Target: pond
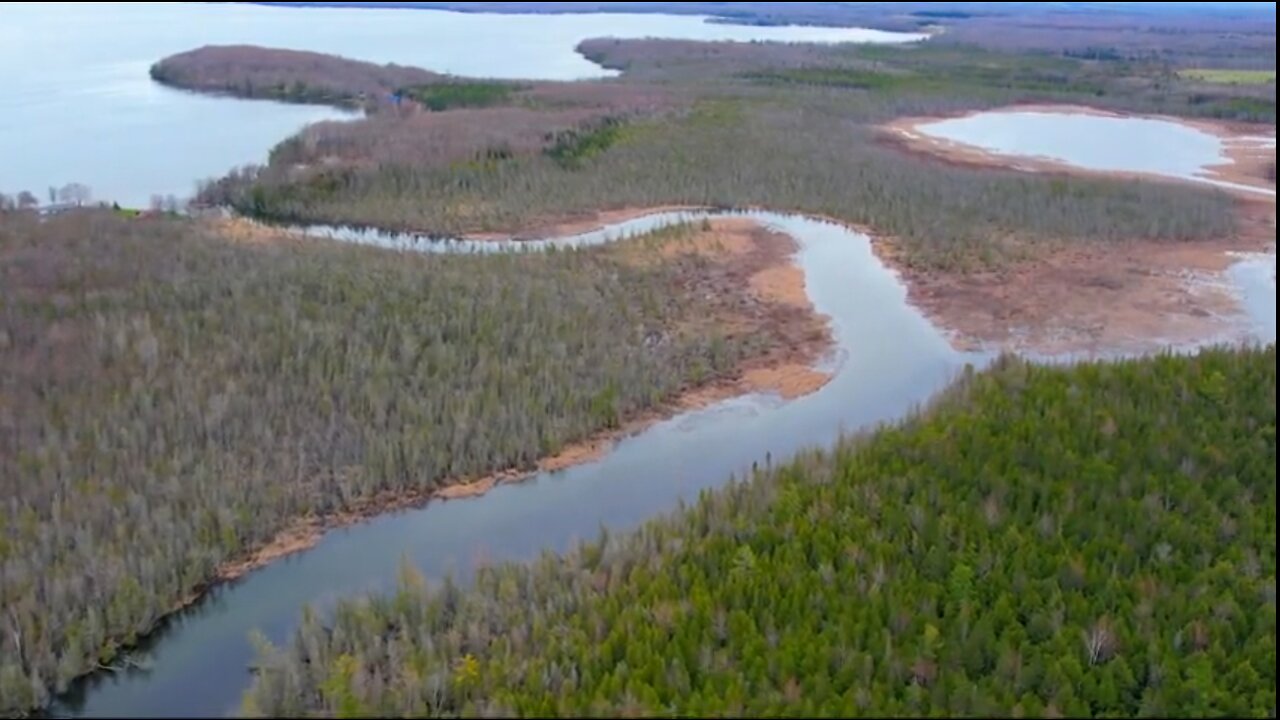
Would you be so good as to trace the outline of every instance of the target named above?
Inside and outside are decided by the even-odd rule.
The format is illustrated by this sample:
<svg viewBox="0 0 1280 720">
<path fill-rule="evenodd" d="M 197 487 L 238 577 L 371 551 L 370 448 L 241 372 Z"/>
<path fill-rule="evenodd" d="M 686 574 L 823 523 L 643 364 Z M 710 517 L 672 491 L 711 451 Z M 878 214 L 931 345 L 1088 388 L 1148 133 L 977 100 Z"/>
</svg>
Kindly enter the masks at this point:
<svg viewBox="0 0 1280 720">
<path fill-rule="evenodd" d="M 1195 181 L 1274 196 L 1274 192 L 1207 177 L 1209 167 L 1229 162 L 1224 141 L 1216 135 L 1182 123 L 1162 119 L 1105 115 L 1080 112 L 1025 110 L 999 110 L 919 124 L 913 128 L 923 135 L 1005 156 L 1054 161 L 1092 171 L 1148 174 Z M 1274 138 L 1269 144 L 1274 150 Z"/>
</svg>

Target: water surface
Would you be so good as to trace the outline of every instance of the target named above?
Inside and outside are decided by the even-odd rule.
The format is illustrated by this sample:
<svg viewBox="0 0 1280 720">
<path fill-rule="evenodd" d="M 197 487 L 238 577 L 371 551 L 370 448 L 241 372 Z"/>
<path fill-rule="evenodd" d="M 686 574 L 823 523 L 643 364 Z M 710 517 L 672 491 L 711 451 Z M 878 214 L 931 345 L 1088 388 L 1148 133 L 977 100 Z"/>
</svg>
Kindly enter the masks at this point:
<svg viewBox="0 0 1280 720">
<path fill-rule="evenodd" d="M 1202 130 L 1175 122 L 1150 118 L 1109 116 L 1064 112 L 1000 110 L 920 124 L 915 129 L 928 136 L 975 147 L 1000 155 L 1052 160 L 1092 171 L 1142 173 L 1195 181 L 1227 188 L 1274 196 L 1274 191 L 1204 177 L 1209 167 L 1229 162 L 1222 139 Z"/>
<path fill-rule="evenodd" d="M 544 550 L 564 551 L 580 540 L 596 537 L 600 529 L 627 530 L 747 471 L 753 464 L 788 458 L 801 449 L 833 445 L 842 434 L 900 419 L 934 395 L 968 365 L 983 366 L 991 355 L 958 352 L 907 300 L 907 288 L 877 258 L 866 236 L 824 221 L 770 213 L 746 213 L 767 226 L 792 235 L 800 246 L 795 259 L 806 274 L 807 290 L 818 312 L 830 316 L 836 348 L 825 364 L 835 378 L 819 392 L 789 403 L 765 393 L 735 398 L 667 420 L 621 443 L 602 460 L 556 473 L 542 473 L 525 483 L 499 487 L 484 497 L 431 504 L 420 509 L 388 515 L 354 527 L 329 533 L 314 550 L 286 559 L 215 590 L 208 598 L 175 618 L 141 653 L 148 669 L 96 676 L 53 709 L 59 714 L 120 717 L 213 716 L 233 712 L 250 681 L 251 631 L 260 630 L 275 643 L 287 641 L 307 604 L 324 611 L 343 599 L 393 589 L 401 561 L 407 560 L 436 582 L 448 574 L 465 582 L 479 562 L 528 561 Z M 489 252 L 597 245 L 678 222 L 718 216 L 724 213 L 658 213 L 581 235 L 535 243 L 447 243 L 409 236 L 313 227 L 309 232 L 372 245 L 430 252 Z M 1227 276 L 1242 296 L 1254 339 L 1275 342 L 1275 256 L 1243 256 Z"/>
<path fill-rule="evenodd" d="M 907 289 L 877 260 L 866 237 L 839 226 L 800 217 L 752 213 L 755 218 L 796 238 L 809 292 L 817 310 L 831 316 L 837 349 L 828 362 L 835 379 L 820 392 L 787 404 L 773 395 L 748 395 L 675 417 L 623 442 L 603 460 L 555 474 L 541 474 L 527 483 L 501 487 L 481 498 L 437 503 L 328 534 L 315 550 L 281 561 L 214 592 L 211 598 L 179 616 L 148 651 L 149 670 L 100 676 L 55 712 L 91 716 L 209 716 L 233 711 L 250 680 L 247 669 L 253 656 L 248 634 L 258 628 L 277 643 L 288 638 L 306 604 L 329 608 L 340 599 L 392 588 L 403 557 L 437 580 L 448 573 L 465 580 L 478 561 L 528 560 L 543 550 L 567 550 L 575 540 L 594 538 L 602 526 L 621 531 L 680 504 L 769 458 L 786 459 L 802 448 L 833 445 L 841 433 L 900 418 L 949 382 L 966 362 L 983 363 L 986 357 L 957 353 L 931 324 L 907 302 Z M 575 246 L 604 242 L 649 228 L 707 215 L 672 213 L 642 219 L 555 243 Z"/>
<path fill-rule="evenodd" d="M 334 109 L 207 97 L 161 87 L 149 80 L 149 66 L 163 57 L 209 44 L 250 44 L 327 53 L 381 63 L 395 62 L 458 75 L 567 80 L 611 75 L 574 51 L 580 41 L 595 37 L 657 37 L 708 40 L 767 40 L 820 42 L 903 42 L 922 36 L 848 28 L 758 27 L 711 23 L 694 16 L 634 15 L 504 15 L 365 8 L 283 8 L 227 3 L 4 3 L 0 4 L 0 67 L 5 70 L 5 91 L 0 94 L 0 192 L 32 191 L 44 199 L 48 187 L 77 181 L 93 188 L 96 198 L 144 208 L 153 194 L 190 197 L 198 180 L 221 175 L 232 167 L 265 161 L 269 149 L 310 122 L 351 117 Z"/>
</svg>

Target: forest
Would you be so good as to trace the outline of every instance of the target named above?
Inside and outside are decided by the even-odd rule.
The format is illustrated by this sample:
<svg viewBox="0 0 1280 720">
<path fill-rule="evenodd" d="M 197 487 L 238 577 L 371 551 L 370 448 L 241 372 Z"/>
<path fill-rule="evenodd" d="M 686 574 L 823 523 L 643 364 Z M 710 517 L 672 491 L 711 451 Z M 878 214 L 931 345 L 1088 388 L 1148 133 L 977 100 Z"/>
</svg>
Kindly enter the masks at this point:
<svg viewBox="0 0 1280 720">
<path fill-rule="evenodd" d="M 1276 354 L 1274 346 L 1048 368 L 1005 356 L 988 372 L 968 374 L 918 417 L 757 472 L 631 534 L 604 534 L 565 557 L 546 555 L 534 564 L 487 567 L 472 588 L 425 580 L 406 565 L 398 594 L 345 603 L 329 618 L 310 613 L 286 645 L 264 648 L 243 710 L 248 716 L 386 716 L 965 717 L 1267 717 L 1276 714 Z"/>
<path fill-rule="evenodd" d="M 541 459 L 667 406 L 691 388 L 724 380 L 795 338 L 720 322 L 759 301 L 704 256 L 660 253 L 640 264 L 613 248 L 488 256 L 421 255 L 286 237 L 269 223 L 323 223 L 448 235 L 537 230 L 604 210 L 674 205 L 797 211 L 872 230 L 909 269 L 966 272 L 998 270 L 1048 250 L 1141 239 L 1168 242 L 1230 238 L 1239 228 L 1236 200 L 1206 187 L 972 167 L 917 155 L 881 130 L 891 119 L 1045 101 L 1275 127 L 1275 83 L 1223 83 L 1224 72 L 1274 70 L 1274 27 L 1234 16 L 1118 22 L 1034 10 L 978 14 L 970 4 L 695 3 L 684 9 L 749 20 L 948 30 L 910 47 L 589 39 L 578 50 L 620 76 L 597 81 L 513 83 L 252 46 L 205 47 L 158 61 L 150 71 L 158 82 L 200 92 L 364 110 L 361 120 L 313 124 L 277 145 L 266 162 L 204 181 L 193 210 L 231 209 L 264 225 L 176 217 L 88 208 L 42 217 L 34 195 L 0 196 L 0 716 L 43 707 L 75 677 L 127 663 L 128 648 L 217 579 L 221 570 L 298 525 L 371 515 L 390 498 L 428 498 L 448 485 L 534 468 Z M 528 566 L 487 568 L 474 588 L 428 583 L 406 567 L 400 594 L 345 604 L 332 618 L 312 614 L 288 644 L 263 650 L 246 715 L 1189 715 L 1275 715 L 1275 347 L 1049 369 L 1006 357 L 991 372 L 971 373 L 917 418 L 752 473 L 669 517 Z M 647 237 L 644 251 L 694 229 Z"/>
<path fill-rule="evenodd" d="M 714 319 L 749 302 L 745 287 L 711 282 L 706 258 L 666 255 L 643 265 L 622 261 L 611 248 L 491 257 L 406 254 L 319 241 L 230 240 L 192 219 L 126 218 L 109 211 L 81 211 L 43 220 L 30 213 L 0 212 L 0 522 L 0 715 L 39 707 L 81 673 L 112 665 L 119 652 L 216 575 L 220 564 L 243 557 L 297 520 L 376 510 L 379 497 L 429 497 L 432 490 L 505 470 L 526 470 L 570 444 L 659 407 L 690 387 L 733 375 L 742 360 L 767 350 L 768 332 L 721 331 Z"/>
<path fill-rule="evenodd" d="M 389 96 L 404 87 L 424 85 L 445 81 L 446 76 L 420 69 L 393 65 L 380 65 L 311 52 L 244 46 L 207 46 L 165 58 L 151 66 L 150 73 L 153 80 L 168 85 L 194 91 L 228 94 L 247 98 L 376 110 L 390 102 Z"/>
<path fill-rule="evenodd" d="M 950 113 L 1027 102 L 1080 103 L 1119 110 L 1274 123 L 1274 86 L 1220 85 L 1181 76 L 1167 64 L 1085 59 L 1062 54 L 1011 52 L 929 43 L 917 47 L 839 46 L 592 40 L 579 47 L 586 56 L 625 75 L 601 82 L 535 83 L 506 92 L 476 90 L 470 107 L 444 112 L 383 112 L 362 122 L 317 124 L 278 146 L 266 168 L 246 168 L 205 185 L 200 198 L 265 220 L 364 226 L 438 234 L 519 229 L 595 209 L 679 204 L 737 208 L 758 206 L 830 216 L 895 239 L 906 264 L 931 269 L 964 270 L 995 267 L 1065 243 L 1112 242 L 1140 237 L 1173 241 L 1224 237 L 1233 233 L 1235 208 L 1221 192 L 1159 183 L 1014 172 L 942 164 L 897 147 L 878 126 L 894 117 Z"/>
</svg>

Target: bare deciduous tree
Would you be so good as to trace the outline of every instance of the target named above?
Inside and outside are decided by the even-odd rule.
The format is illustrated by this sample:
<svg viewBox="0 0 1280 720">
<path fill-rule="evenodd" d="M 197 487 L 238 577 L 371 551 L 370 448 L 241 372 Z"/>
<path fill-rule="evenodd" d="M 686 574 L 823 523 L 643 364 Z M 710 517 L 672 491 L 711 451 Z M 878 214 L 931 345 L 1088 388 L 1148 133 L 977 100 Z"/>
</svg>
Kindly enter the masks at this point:
<svg viewBox="0 0 1280 720">
<path fill-rule="evenodd" d="M 1116 647 L 1116 639 L 1109 620 L 1104 617 L 1095 622 L 1091 628 L 1085 632 L 1083 638 L 1090 666 L 1104 664 L 1113 657 Z"/>
<path fill-rule="evenodd" d="M 58 190 L 57 195 L 60 202 L 68 204 L 73 204 L 77 206 L 82 206 L 90 202 L 92 197 L 92 193 L 89 187 L 83 184 L 74 182 L 69 183 Z"/>
</svg>

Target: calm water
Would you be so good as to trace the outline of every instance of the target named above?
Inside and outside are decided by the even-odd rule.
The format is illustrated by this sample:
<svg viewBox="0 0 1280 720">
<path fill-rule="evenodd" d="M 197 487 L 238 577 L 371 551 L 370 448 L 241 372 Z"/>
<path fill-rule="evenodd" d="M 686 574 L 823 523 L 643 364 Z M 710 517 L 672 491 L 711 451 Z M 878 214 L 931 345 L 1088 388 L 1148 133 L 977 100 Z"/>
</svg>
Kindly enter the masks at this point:
<svg viewBox="0 0 1280 720">
<path fill-rule="evenodd" d="M 325 609 L 341 599 L 392 587 L 400 561 L 407 558 L 434 579 L 450 573 L 465 579 L 479 561 L 526 560 L 545 549 L 562 550 L 606 527 L 625 530 L 768 458 L 784 458 L 802 448 L 833 443 L 841 433 L 900 418 L 951 380 L 968 363 L 983 364 L 986 356 L 959 354 L 907 301 L 906 288 L 873 255 L 868 238 L 838 226 L 801 217 L 759 213 L 752 216 L 796 238 L 811 297 L 818 311 L 831 316 L 837 348 L 828 362 L 835 380 L 818 393 L 791 403 L 761 395 L 739 398 L 674 418 L 622 443 L 602 461 L 501 488 L 482 498 L 431 505 L 329 534 L 316 550 L 285 560 L 214 592 L 207 600 L 180 615 L 144 650 L 147 669 L 95 677 L 53 710 L 57 714 L 93 716 L 212 716 L 232 712 L 249 682 L 250 631 L 261 630 L 273 641 L 285 641 L 307 603 Z M 152 193 L 188 194 L 194 179 L 217 174 L 234 165 L 262 160 L 268 148 L 306 122 L 340 116 L 335 111 L 191 95 L 159 88 L 147 79 L 147 66 L 162 56 L 204 44 L 238 42 L 323 51 L 468 75 L 565 79 L 605 75 L 572 51 L 578 41 L 597 36 L 880 41 L 909 39 L 855 30 L 733 27 L 682 17 L 601 15 L 509 17 L 419 11 L 289 10 L 245 6 L 155 5 L 144 7 L 0 5 L 0 67 L 13 68 L 0 115 L 0 190 L 42 189 L 73 180 L 93 185 L 99 196 L 142 205 Z M 1260 339 L 1275 340 L 1275 256 L 1245 259 L 1231 271 Z M 432 243 L 410 236 L 311 229 L 347 241 L 434 252 L 512 250 L 502 244 Z M 597 244 L 703 214 L 676 213 L 642 218 L 601 232 L 521 247 Z M 1191 150 L 1161 151 L 1180 173 L 1205 150 L 1196 139 Z M 1089 133 L 1055 139 L 1058 148 L 1088 141 Z M 1132 158 L 1116 169 L 1135 170 Z"/>
<path fill-rule="evenodd" d="M 195 181 L 223 174 L 231 167 L 264 161 L 270 148 L 309 122 L 348 117 L 336 110 L 256 101 L 230 101 L 166 89 L 149 81 L 149 65 L 165 56 L 204 45 L 242 43 L 330 53 L 381 63 L 393 62 L 462 75 L 539 79 L 579 79 L 610 74 L 574 52 L 583 39 L 607 36 L 734 40 L 901 42 L 920 36 L 848 28 L 752 27 L 708 23 L 699 17 L 647 15 L 584 15 L 528 16 L 467 14 L 414 10 L 277 8 L 248 5 L 189 3 L 0 3 L 0 66 L 5 72 L 5 92 L 0 95 L 0 193 L 29 190 L 44 198 L 48 187 L 76 181 L 91 186 L 97 199 L 144 207 L 153 194 L 192 195 Z"/>
<path fill-rule="evenodd" d="M 1251 330 L 1258 340 L 1268 343 L 1276 343 L 1277 333 L 1276 253 L 1266 254 L 1252 253 L 1243 255 L 1228 271 L 1228 279 L 1240 298 Z"/>
<path fill-rule="evenodd" d="M 101 716 L 211 715 L 233 710 L 250 679 L 246 669 L 252 659 L 249 632 L 259 628 L 275 641 L 286 639 L 306 603 L 329 608 L 336 600 L 392 587 L 401 558 L 408 558 L 433 579 L 450 572 L 464 579 L 479 560 L 527 560 L 544 549 L 565 550 L 576 540 L 594 537 L 602 526 L 623 530 L 665 511 L 771 456 L 782 460 L 802 448 L 834 443 L 840 433 L 899 418 L 951 380 L 966 362 L 983 363 L 983 357 L 960 355 L 906 300 L 906 289 L 873 255 L 868 238 L 837 226 L 804 218 L 762 214 L 753 216 L 795 237 L 801 246 L 798 256 L 817 310 L 831 316 L 839 349 L 829 360 L 836 379 L 819 393 L 788 404 L 769 396 L 745 396 L 675 418 L 623 443 L 602 461 L 499 489 L 482 498 L 435 504 L 330 534 L 316 550 L 282 561 L 216 592 L 212 598 L 178 618 L 149 652 L 150 671 L 96 678 L 79 702 L 65 702 L 56 712 Z M 570 240 L 563 244 L 591 244 L 698 215 L 660 215 Z"/>
<path fill-rule="evenodd" d="M 1198 129 L 1162 120 L 1048 112 L 1014 111 L 993 111 L 920 125 L 917 129 L 926 135 L 980 148 L 1003 155 L 1050 159 L 1089 170 L 1144 173 L 1198 181 L 1219 186 L 1275 196 L 1273 191 L 1203 178 L 1206 167 L 1227 162 L 1221 139 Z"/>
<path fill-rule="evenodd" d="M 835 379 L 821 391 L 788 404 L 765 394 L 738 398 L 664 422 L 622 443 L 601 461 L 501 488 L 481 498 L 437 503 L 329 534 L 316 549 L 280 562 L 216 590 L 210 598 L 176 618 L 143 653 L 148 670 L 95 677 L 54 709 L 59 714 L 90 716 L 207 716 L 233 712 L 250 679 L 247 669 L 253 657 L 248 634 L 259 629 L 275 642 L 286 641 L 308 603 L 324 611 L 341 599 L 393 588 L 400 562 L 406 558 L 434 580 L 450 574 L 465 581 L 478 562 L 530 560 L 544 549 L 563 551 L 579 540 L 594 537 L 602 526 L 616 531 L 632 527 L 769 458 L 783 459 L 804 448 L 834 444 L 841 434 L 903 417 L 955 377 L 966 364 L 983 365 L 989 356 L 954 352 L 942 335 L 907 301 L 907 289 L 875 256 L 867 237 L 839 226 L 802 217 L 753 212 L 751 216 L 798 239 L 798 256 L 815 309 L 831 317 L 837 348 L 826 362 Z M 1245 298 L 1254 337 L 1275 341 L 1274 255 L 1243 257 L 1229 277 Z M 329 229 L 322 234 L 360 243 L 433 252 L 465 252 L 515 249 L 505 244 L 435 243 L 413 237 Z M 701 213 L 663 213 L 616 225 L 608 230 L 518 247 L 583 246 L 607 242 L 677 222 L 708 216 Z"/>
</svg>

